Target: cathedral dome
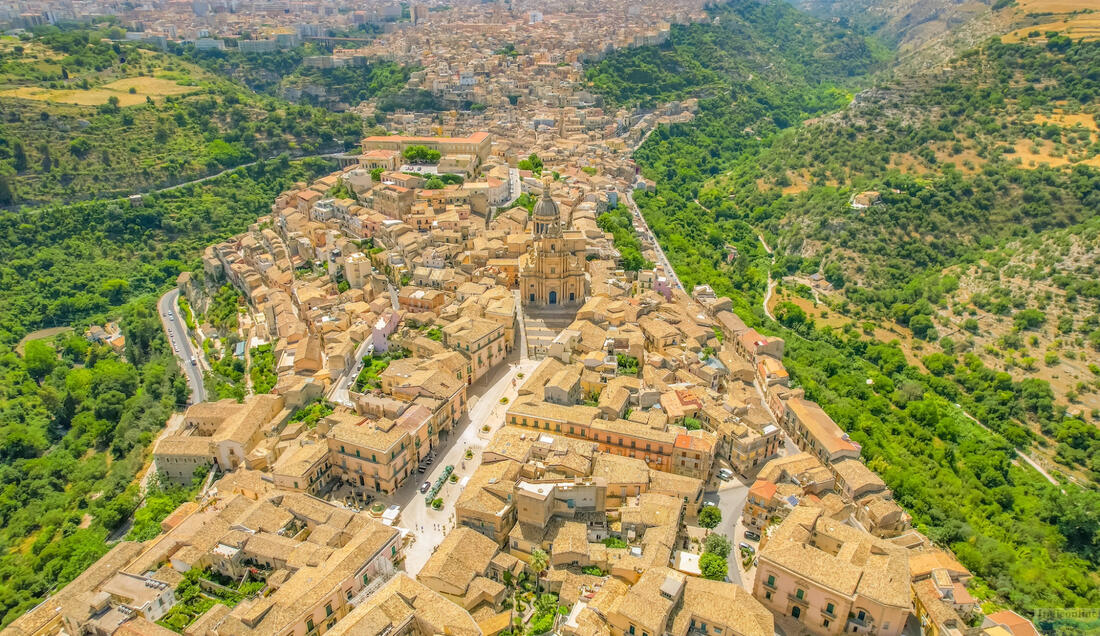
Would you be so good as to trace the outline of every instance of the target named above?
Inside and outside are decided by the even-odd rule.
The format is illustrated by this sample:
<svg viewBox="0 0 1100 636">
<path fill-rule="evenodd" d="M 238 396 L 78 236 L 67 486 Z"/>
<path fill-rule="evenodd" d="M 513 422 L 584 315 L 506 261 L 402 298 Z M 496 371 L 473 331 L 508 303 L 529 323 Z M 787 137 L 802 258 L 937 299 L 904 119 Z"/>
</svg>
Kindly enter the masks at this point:
<svg viewBox="0 0 1100 636">
<path fill-rule="evenodd" d="M 560 217 L 558 206 L 547 191 L 537 202 L 533 210 L 533 217 L 538 218 L 547 219 L 553 222 L 559 221 Z"/>
</svg>

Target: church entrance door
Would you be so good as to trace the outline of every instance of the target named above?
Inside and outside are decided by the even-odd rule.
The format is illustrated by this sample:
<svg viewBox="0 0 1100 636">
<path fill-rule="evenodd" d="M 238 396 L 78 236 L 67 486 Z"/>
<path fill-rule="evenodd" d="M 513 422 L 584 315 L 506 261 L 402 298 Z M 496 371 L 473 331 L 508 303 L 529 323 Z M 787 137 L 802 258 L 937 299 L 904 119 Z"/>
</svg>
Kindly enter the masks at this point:
<svg viewBox="0 0 1100 636">
<path fill-rule="evenodd" d="M 549 294 L 549 304 L 552 305 L 556 305 L 557 303 L 557 292 L 555 291 L 550 291 Z"/>
</svg>

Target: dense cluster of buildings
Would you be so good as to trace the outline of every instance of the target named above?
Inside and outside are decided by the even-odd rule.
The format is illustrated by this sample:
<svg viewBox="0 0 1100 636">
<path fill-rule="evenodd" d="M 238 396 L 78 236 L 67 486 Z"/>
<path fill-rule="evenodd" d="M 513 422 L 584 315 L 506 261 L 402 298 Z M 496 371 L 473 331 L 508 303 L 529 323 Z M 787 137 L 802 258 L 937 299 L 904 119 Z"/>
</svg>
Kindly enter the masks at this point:
<svg viewBox="0 0 1100 636">
<path fill-rule="evenodd" d="M 513 141 L 477 132 L 454 138 L 371 137 L 339 171 L 285 191 L 246 232 L 205 250 L 202 277 L 183 274 L 177 282 L 200 318 L 215 291 L 228 284 L 241 299 L 236 334 L 245 352 L 271 347 L 271 392 L 194 405 L 154 444 L 154 468 L 171 483 L 187 484 L 209 472 L 198 497 L 169 516 L 153 541 L 119 543 L 87 572 L 8 627 L 15 634 L 167 634 L 167 625 L 193 635 L 450 633 L 494 636 L 534 617 L 520 599 L 534 582 L 557 598 L 549 629 L 572 636 L 769 636 L 779 628 L 817 634 L 977 633 L 1023 636 L 1025 627 L 1014 613 L 973 629 L 977 603 L 965 586 L 971 575 L 952 555 L 916 532 L 882 480 L 861 462 L 861 448 L 791 382 L 782 362 L 784 342 L 751 329 L 706 285 L 687 292 L 661 267 L 634 273 L 620 269 L 613 239 L 594 220 L 636 187 L 632 177 L 546 164 L 541 177 L 520 168 Z M 748 490 L 744 508 L 729 509 L 731 541 L 759 537 L 753 560 L 730 559 L 742 583 L 702 578 L 705 494 L 724 487 L 739 479 Z M 416 485 L 434 453 L 445 452 L 459 426 L 476 427 L 485 443 L 463 461 L 461 480 L 436 524 L 438 546 L 417 546 L 422 516 L 409 506 L 444 507 L 435 490 L 422 502 Z M 534 357 L 509 399 L 469 424 L 471 391 L 492 380 L 495 370 Z M 433 162 L 406 163 L 410 146 L 437 151 Z M 441 188 L 427 183 L 439 174 L 461 175 Z M 295 413 L 324 406 L 323 414 L 309 422 Z M 198 324 L 194 335 L 218 341 L 207 324 Z M 407 570 L 407 553 L 432 549 Z M 643 245 L 647 259 L 660 261 L 650 238 Z M 513 204 L 523 194 L 537 201 L 528 209 Z"/>
<path fill-rule="evenodd" d="M 965 566 L 914 529 L 884 482 L 862 462 L 860 446 L 793 383 L 783 364 L 784 342 L 747 326 L 708 286 L 683 290 L 635 209 L 629 208 L 649 269 L 625 271 L 612 237 L 596 220 L 654 184 L 640 177 L 628 154 L 658 123 L 691 119 L 695 102 L 666 104 L 653 112 L 605 111 L 582 81 L 582 64 L 617 47 L 661 43 L 673 24 L 705 19 L 702 2 L 428 3 L 255 2 L 239 0 L 133 3 L 25 1 L 1 18 L 31 21 L 115 13 L 140 31 L 218 48 L 245 32 L 258 53 L 358 24 L 385 23 L 384 34 L 314 65 L 384 57 L 420 67 L 409 84 L 451 104 L 480 107 L 436 114 L 388 113 L 386 127 L 404 134 L 369 136 L 336 172 L 285 191 L 247 231 L 204 251 L 202 276 L 181 275 L 178 284 L 200 322 L 191 334 L 254 368 L 259 347 L 270 348 L 271 391 L 258 393 L 250 378 L 245 399 L 193 404 L 154 445 L 154 466 L 164 479 L 182 485 L 208 474 L 198 497 L 170 515 L 153 541 L 119 543 L 82 575 L 9 626 L 10 634 L 124 634 L 222 636 L 241 634 L 496 635 L 533 619 L 518 600 L 533 582 L 558 598 L 551 630 L 571 636 L 769 636 L 775 633 L 1029 636 L 1030 625 L 1011 612 L 979 617 Z M 424 561 L 405 569 L 406 557 L 426 530 L 414 506 L 445 504 L 415 488 L 434 453 L 446 452 L 465 425 L 482 433 L 482 446 L 465 456 L 455 495 L 434 525 L 445 534 Z M 702 578 L 700 514 L 709 494 L 739 482 L 748 490 L 743 507 L 723 509 L 734 545 L 755 535 L 754 561 L 730 554 L 730 574 L 741 572 L 741 583 Z M 503 368 L 534 359 L 507 397 L 472 421 L 471 403 Z M 200 319 L 225 284 L 241 298 L 235 334 L 217 334 Z M 194 584 L 210 602 L 194 605 Z M 244 599 L 228 593 L 250 583 Z"/>
</svg>

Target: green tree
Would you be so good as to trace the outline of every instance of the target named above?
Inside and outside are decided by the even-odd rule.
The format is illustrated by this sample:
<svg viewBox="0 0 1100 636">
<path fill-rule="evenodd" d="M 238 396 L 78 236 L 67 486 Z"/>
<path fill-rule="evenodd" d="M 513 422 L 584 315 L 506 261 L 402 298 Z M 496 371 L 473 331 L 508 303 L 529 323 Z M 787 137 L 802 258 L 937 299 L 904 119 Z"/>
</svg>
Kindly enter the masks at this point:
<svg viewBox="0 0 1100 636">
<path fill-rule="evenodd" d="M 732 548 L 731 542 L 725 535 L 716 533 L 709 533 L 704 540 L 704 549 L 705 553 L 715 554 L 723 558 L 727 558 Z"/>
<path fill-rule="evenodd" d="M 27 168 L 28 162 L 24 144 L 20 141 L 16 141 L 13 145 L 12 151 L 13 153 L 13 166 L 16 172 L 24 172 Z"/>
<path fill-rule="evenodd" d="M 908 325 L 915 337 L 927 340 L 932 340 L 936 338 L 937 334 L 932 321 L 930 317 L 926 315 L 921 314 L 912 317 L 909 321 Z"/>
<path fill-rule="evenodd" d="M 418 163 L 425 164 L 438 162 L 441 157 L 441 153 L 437 150 L 429 148 L 423 145 L 410 145 L 403 150 L 402 155 L 405 159 L 411 163 Z"/>
<path fill-rule="evenodd" d="M 54 349 L 43 341 L 37 339 L 26 342 L 24 346 L 24 364 L 28 373 L 37 380 L 41 380 L 53 370 L 57 363 L 57 355 Z"/>
<path fill-rule="evenodd" d="M 15 197 L 10 181 L 9 175 L 0 174 L 0 206 L 6 206 L 14 203 Z"/>
<path fill-rule="evenodd" d="M 535 548 L 531 554 L 531 560 L 529 564 L 535 576 L 536 582 L 536 594 L 539 593 L 542 574 L 545 572 L 549 565 L 549 559 L 547 553 L 541 549 Z"/>
<path fill-rule="evenodd" d="M 704 506 L 699 513 L 698 518 L 699 525 L 704 528 L 711 529 L 715 528 L 722 521 L 722 514 L 717 506 L 712 505 L 710 506 Z"/>
<path fill-rule="evenodd" d="M 1017 312 L 1013 317 L 1013 322 L 1017 329 L 1034 329 L 1044 324 L 1046 320 L 1046 316 L 1042 311 L 1033 308 L 1029 308 Z"/>
<path fill-rule="evenodd" d="M 517 169 L 530 171 L 537 176 L 541 175 L 544 166 L 542 160 L 537 154 L 531 153 L 528 158 L 520 160 L 517 165 Z"/>
<path fill-rule="evenodd" d="M 718 581 L 724 581 L 728 574 L 728 563 L 727 559 L 715 553 L 705 552 L 699 557 L 699 565 L 703 578 Z"/>
</svg>

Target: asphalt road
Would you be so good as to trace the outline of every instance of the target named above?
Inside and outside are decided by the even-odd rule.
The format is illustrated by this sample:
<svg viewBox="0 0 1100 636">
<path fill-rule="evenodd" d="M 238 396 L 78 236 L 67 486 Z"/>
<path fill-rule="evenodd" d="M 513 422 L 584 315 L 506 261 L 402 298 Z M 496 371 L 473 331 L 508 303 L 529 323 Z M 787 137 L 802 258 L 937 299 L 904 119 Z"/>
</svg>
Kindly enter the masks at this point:
<svg viewBox="0 0 1100 636">
<path fill-rule="evenodd" d="M 167 336 L 183 372 L 186 376 L 191 390 L 191 404 L 207 401 L 201 368 L 190 361 L 198 359 L 187 335 L 186 325 L 179 314 L 178 299 L 180 293 L 178 289 L 173 289 L 160 298 L 157 305 L 159 315 Z"/>
<path fill-rule="evenodd" d="M 628 190 L 625 195 L 628 205 L 632 212 L 641 229 L 649 236 L 652 241 L 659 260 L 658 264 L 663 265 L 666 273 L 671 279 L 674 287 L 683 289 L 682 285 L 663 250 L 652 231 L 645 220 L 634 200 L 632 191 Z"/>
<path fill-rule="evenodd" d="M 731 480 L 722 482 L 718 492 L 707 492 L 704 497 L 705 501 L 711 502 L 717 505 L 722 515 L 722 519 L 718 526 L 714 528 L 713 532 L 724 535 L 729 539 L 733 547 L 728 559 L 728 578 L 733 584 L 741 585 L 742 581 L 741 573 L 738 565 L 739 553 L 737 544 L 744 539 L 738 535 L 741 516 L 746 502 L 749 486 L 734 476 Z"/>
</svg>

